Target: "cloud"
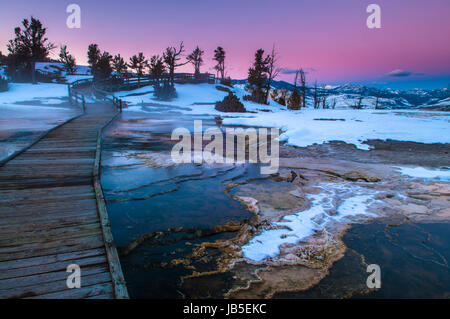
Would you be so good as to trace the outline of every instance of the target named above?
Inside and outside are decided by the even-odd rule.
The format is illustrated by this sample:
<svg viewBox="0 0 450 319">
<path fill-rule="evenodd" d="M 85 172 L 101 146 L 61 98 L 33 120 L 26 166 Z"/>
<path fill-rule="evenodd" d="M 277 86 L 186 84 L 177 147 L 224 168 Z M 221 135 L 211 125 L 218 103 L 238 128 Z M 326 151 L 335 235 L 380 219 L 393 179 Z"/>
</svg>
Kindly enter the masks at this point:
<svg viewBox="0 0 450 319">
<path fill-rule="evenodd" d="M 295 74 L 299 69 L 287 68 L 283 68 L 281 72 L 283 74 L 287 75 L 291 74 Z M 314 68 L 308 67 L 310 68 L 304 68 L 305 74 L 310 74 L 308 73 L 314 72 L 317 70 Z"/>
<path fill-rule="evenodd" d="M 407 77 L 415 75 L 418 76 L 424 75 L 424 73 L 419 73 L 415 72 L 407 71 L 400 69 L 396 69 L 392 71 L 385 74 L 385 76 L 398 77 Z"/>
</svg>

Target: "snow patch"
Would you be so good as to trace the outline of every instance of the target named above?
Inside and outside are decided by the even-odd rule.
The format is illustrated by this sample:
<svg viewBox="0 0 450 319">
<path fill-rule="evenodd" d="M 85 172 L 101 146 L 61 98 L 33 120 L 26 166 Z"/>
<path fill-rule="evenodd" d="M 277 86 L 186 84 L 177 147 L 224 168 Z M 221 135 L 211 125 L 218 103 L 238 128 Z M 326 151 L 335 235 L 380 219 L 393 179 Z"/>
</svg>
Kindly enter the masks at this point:
<svg viewBox="0 0 450 319">
<path fill-rule="evenodd" d="M 351 222 L 362 218 L 373 217 L 377 215 L 368 211 L 368 207 L 376 201 L 374 198 L 377 192 L 347 183 L 342 184 L 328 183 L 321 184 L 322 191 L 318 194 L 312 194 L 307 197 L 311 202 L 310 208 L 292 215 L 285 216 L 283 220 L 272 224 L 275 229 L 266 230 L 256 236 L 246 245 L 242 247 L 243 257 L 258 263 L 270 257 L 275 257 L 279 254 L 281 246 L 296 244 L 307 239 L 317 231 L 326 230 L 327 226 L 333 223 Z M 341 203 L 335 204 L 340 198 L 345 198 Z"/>
<path fill-rule="evenodd" d="M 429 179 L 436 179 L 444 181 L 450 181 L 450 170 L 435 170 L 422 167 L 395 167 L 400 170 L 401 174 L 409 176 L 414 178 Z"/>
</svg>

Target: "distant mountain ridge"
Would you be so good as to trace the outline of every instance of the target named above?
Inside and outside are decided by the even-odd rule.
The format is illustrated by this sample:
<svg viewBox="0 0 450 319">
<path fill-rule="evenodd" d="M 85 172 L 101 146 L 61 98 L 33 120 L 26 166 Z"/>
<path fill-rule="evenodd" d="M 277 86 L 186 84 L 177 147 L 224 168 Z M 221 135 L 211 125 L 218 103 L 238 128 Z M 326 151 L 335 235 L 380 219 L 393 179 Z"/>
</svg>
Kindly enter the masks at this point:
<svg viewBox="0 0 450 319">
<path fill-rule="evenodd" d="M 382 89 L 361 85 L 344 84 L 337 86 L 326 86 L 325 88 L 328 96 L 328 100 L 336 99 L 338 106 L 342 107 L 354 105 L 355 101 L 359 96 L 363 95 L 363 106 L 370 107 L 370 101 L 373 105 L 378 95 L 381 103 L 381 108 L 411 108 L 433 106 L 450 106 L 449 93 L 449 89 L 445 88 L 429 90 L 420 89 L 406 90 L 396 90 L 388 88 Z M 274 81 L 272 85 L 273 89 L 292 91 L 294 87 L 293 84 L 283 81 Z M 238 85 L 248 85 L 246 78 L 242 80 L 232 80 L 233 84 Z M 307 91 L 307 95 L 311 96 L 313 92 L 314 88 L 308 86 Z"/>
</svg>

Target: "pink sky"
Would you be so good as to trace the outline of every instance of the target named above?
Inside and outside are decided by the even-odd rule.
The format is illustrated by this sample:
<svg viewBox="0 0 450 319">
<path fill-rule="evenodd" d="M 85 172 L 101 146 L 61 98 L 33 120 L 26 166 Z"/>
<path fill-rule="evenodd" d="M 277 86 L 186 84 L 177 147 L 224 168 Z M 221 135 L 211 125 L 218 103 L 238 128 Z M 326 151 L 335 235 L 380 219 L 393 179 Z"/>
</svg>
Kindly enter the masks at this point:
<svg viewBox="0 0 450 319">
<path fill-rule="evenodd" d="M 0 13 L 0 50 L 6 53 L 6 42 L 13 37 L 13 30 L 23 18 L 32 15 L 39 18 L 48 28 L 48 38 L 57 45 L 67 44 L 70 51 L 76 55 L 78 63 L 85 64 L 87 46 L 91 43 L 98 43 L 102 50 L 128 57 L 141 51 L 147 56 L 159 54 L 169 45 L 176 45 L 183 40 L 189 52 L 198 44 L 206 53 L 203 71 L 211 70 L 213 50 L 220 44 L 227 52 L 228 74 L 234 78 L 245 78 L 256 49 L 261 47 L 269 51 L 274 43 L 280 55 L 279 66 L 288 69 L 303 68 L 308 70 L 308 82 L 333 83 L 356 82 L 377 84 L 409 83 L 425 86 L 446 86 L 450 79 L 450 0 L 377 0 L 367 1 L 345 0 L 281 0 L 277 1 L 235 0 L 220 1 L 198 0 L 147 1 L 143 0 L 113 1 L 60 1 L 48 0 L 34 1 L 16 0 L 8 3 L 7 8 Z M 68 29 L 66 25 L 66 6 L 71 3 L 80 4 L 82 11 L 82 29 Z M 368 29 L 366 25 L 366 7 L 371 3 L 380 4 L 382 11 L 382 29 Z M 405 71 L 402 77 L 384 76 L 397 68 Z M 294 75 L 284 74 L 279 79 L 291 81 Z M 186 66 L 183 71 L 191 71 L 192 66 Z"/>
</svg>

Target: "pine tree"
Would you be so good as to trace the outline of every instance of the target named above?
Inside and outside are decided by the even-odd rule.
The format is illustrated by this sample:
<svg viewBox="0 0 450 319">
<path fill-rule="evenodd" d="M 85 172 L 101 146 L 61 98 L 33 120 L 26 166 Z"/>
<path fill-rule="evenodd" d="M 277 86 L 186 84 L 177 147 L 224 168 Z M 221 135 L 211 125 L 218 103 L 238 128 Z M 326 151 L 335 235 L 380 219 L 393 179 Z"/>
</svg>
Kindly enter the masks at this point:
<svg viewBox="0 0 450 319">
<path fill-rule="evenodd" d="M 65 71 L 69 74 L 74 74 L 76 71 L 76 61 L 74 56 L 70 54 L 68 50 L 66 45 L 65 45 L 61 47 L 59 56 L 60 60 L 60 62 L 64 64 Z"/>
<path fill-rule="evenodd" d="M 47 29 L 43 27 L 42 23 L 37 19 L 31 16 L 30 20 L 26 19 L 22 20 L 22 27 L 15 27 L 15 38 L 9 41 L 7 46 L 8 50 L 12 56 L 10 60 L 14 63 L 9 66 L 14 68 L 14 72 L 22 64 L 26 64 L 26 69 L 31 76 L 33 83 L 36 83 L 36 72 L 35 68 L 36 62 L 46 60 L 51 51 L 55 48 L 54 44 L 48 42 L 48 38 L 45 37 Z"/>
<path fill-rule="evenodd" d="M 217 62 L 216 66 L 214 67 L 217 72 L 218 77 L 220 73 L 221 79 L 224 79 L 225 77 L 225 65 L 226 53 L 223 48 L 219 46 L 214 52 L 214 56 L 213 60 Z"/>
<path fill-rule="evenodd" d="M 128 67 L 127 62 L 126 64 L 123 58 L 119 53 L 118 55 L 114 56 L 114 57 L 112 60 L 112 67 L 114 71 L 115 71 L 120 75 L 126 72 Z"/>
<path fill-rule="evenodd" d="M 161 79 L 166 70 L 163 60 L 160 56 L 156 55 L 151 58 L 149 66 L 149 72 L 152 77 L 156 82 L 159 87 L 160 78 Z"/>
<path fill-rule="evenodd" d="M 140 88 L 140 80 L 143 74 L 144 70 L 148 65 L 148 60 L 147 60 L 142 52 L 139 52 L 138 55 L 135 55 L 130 58 L 130 62 L 129 67 L 134 70 L 136 70 L 136 72 L 138 76 L 138 85 Z"/>
<path fill-rule="evenodd" d="M 195 73 L 195 77 L 197 80 L 200 76 L 200 68 L 203 63 L 203 57 L 204 51 L 203 51 L 197 46 L 194 50 L 187 58 L 188 61 L 194 65 L 194 71 L 195 69 L 194 75 Z"/>
<path fill-rule="evenodd" d="M 107 79 L 110 77 L 113 70 L 111 65 L 112 61 L 112 57 L 109 53 L 105 51 L 102 54 L 97 44 L 91 44 L 88 48 L 88 54 L 87 52 L 88 59 L 88 63 L 91 68 L 91 72 L 94 77 L 94 81 Z"/>
<path fill-rule="evenodd" d="M 297 87 L 294 87 L 293 91 L 288 101 L 288 109 L 293 110 L 298 110 L 300 109 L 301 101 L 301 96 L 299 92 L 298 91 Z"/>
<path fill-rule="evenodd" d="M 112 56 L 107 52 L 106 51 L 102 53 L 102 54 L 99 58 L 99 59 L 96 65 L 96 70 L 94 76 L 94 78 L 98 78 L 98 79 L 102 80 L 110 78 L 111 75 L 113 70 L 111 64 L 112 60 Z"/>
<path fill-rule="evenodd" d="M 92 74 L 94 74 L 94 71 L 97 64 L 100 58 L 101 53 L 97 44 L 90 44 L 88 48 L 88 54 L 87 52 L 88 60 L 88 64 L 90 65 Z"/>
<path fill-rule="evenodd" d="M 253 66 L 249 70 L 248 81 L 250 88 L 252 92 L 252 100 L 257 103 L 264 104 L 265 102 L 265 94 L 263 90 L 264 86 L 266 85 L 268 68 L 269 61 L 269 57 L 264 58 L 264 49 L 259 49 L 255 54 L 255 60 Z"/>
</svg>

